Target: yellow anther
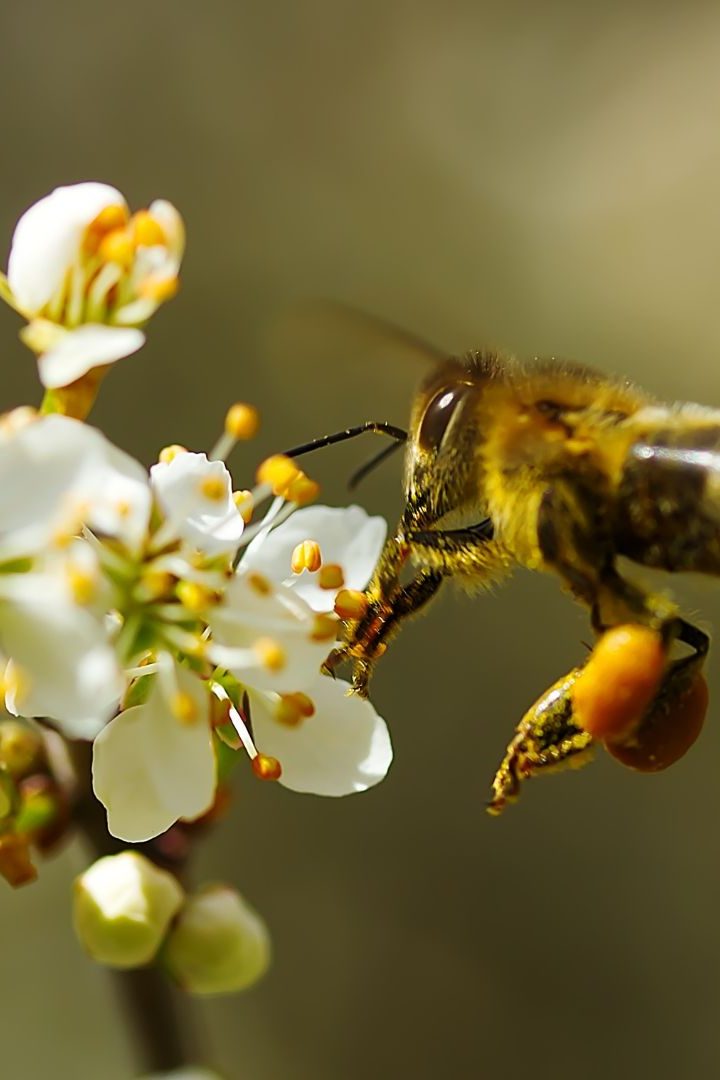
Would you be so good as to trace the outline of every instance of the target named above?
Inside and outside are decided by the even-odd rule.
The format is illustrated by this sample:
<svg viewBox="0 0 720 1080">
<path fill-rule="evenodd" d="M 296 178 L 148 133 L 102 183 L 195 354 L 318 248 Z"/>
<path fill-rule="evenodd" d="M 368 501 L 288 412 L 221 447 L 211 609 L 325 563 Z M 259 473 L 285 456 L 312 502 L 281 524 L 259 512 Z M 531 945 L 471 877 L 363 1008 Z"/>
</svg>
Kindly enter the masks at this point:
<svg viewBox="0 0 720 1080">
<path fill-rule="evenodd" d="M 104 261 L 116 263 L 125 268 L 131 266 L 135 256 L 135 249 L 131 233 L 126 228 L 118 228 L 105 234 L 99 244 L 98 254 Z"/>
<path fill-rule="evenodd" d="M 270 595 L 273 591 L 271 582 L 262 574 L 256 571 L 252 571 L 247 576 L 246 580 L 251 589 L 259 595 L 264 596 Z"/>
<path fill-rule="evenodd" d="M 316 499 L 320 491 L 320 487 L 318 483 L 310 478 L 301 471 L 298 476 L 287 486 L 284 496 L 288 501 L 294 502 L 300 505 L 306 505 Z"/>
<path fill-rule="evenodd" d="M 254 506 L 252 494 L 249 490 L 245 489 L 233 492 L 233 500 L 245 524 L 248 524 L 252 519 Z"/>
<path fill-rule="evenodd" d="M 201 494 L 209 500 L 216 502 L 222 501 L 225 497 L 227 493 L 227 482 L 225 477 L 217 475 L 208 475 L 201 481 L 200 488 Z"/>
<path fill-rule="evenodd" d="M 198 709 L 194 699 L 190 694 L 184 691 L 179 691 L 174 694 L 170 703 L 171 711 L 174 717 L 183 724 L 188 725 L 194 723 L 198 718 Z"/>
<path fill-rule="evenodd" d="M 313 540 L 304 540 L 294 548 L 291 557 L 291 568 L 294 574 L 300 574 L 304 570 L 311 572 L 319 570 L 322 564 L 321 552 L 319 544 Z"/>
<path fill-rule="evenodd" d="M 244 403 L 235 403 L 228 411 L 225 418 L 225 430 L 227 434 L 238 440 L 248 440 L 254 438 L 259 429 L 260 421 L 258 410 L 251 405 Z"/>
<path fill-rule="evenodd" d="M 198 583 L 187 581 L 180 581 L 176 588 L 176 595 L 186 609 L 194 614 L 204 612 L 218 600 L 218 593 Z"/>
<path fill-rule="evenodd" d="M 321 613 L 314 616 L 311 632 L 310 634 L 311 640 L 318 642 L 325 642 L 334 641 L 337 635 L 338 623 L 337 619 L 333 616 L 328 614 Z"/>
<path fill-rule="evenodd" d="M 308 718 L 315 714 L 315 704 L 309 696 L 300 692 L 296 692 L 290 695 L 285 695 L 292 698 L 300 714 L 304 718 Z"/>
<path fill-rule="evenodd" d="M 167 238 L 163 227 L 152 215 L 148 210 L 140 210 L 134 214 L 130 221 L 130 226 L 136 245 L 141 246 L 167 246 Z"/>
<path fill-rule="evenodd" d="M 175 579 L 170 573 L 163 571 L 159 571 L 150 569 L 145 571 L 142 575 L 139 586 L 145 598 L 150 601 L 159 599 L 164 596 L 168 595 L 173 586 Z"/>
<path fill-rule="evenodd" d="M 90 253 L 95 253 L 106 234 L 124 228 L 128 221 L 129 213 L 126 207 L 122 205 L 109 205 L 103 209 L 87 227 L 84 239 L 84 247 Z"/>
<path fill-rule="evenodd" d="M 97 576 L 76 567 L 68 570 L 68 581 L 72 595 L 76 603 L 82 606 L 91 603 L 95 598 L 97 594 Z"/>
<path fill-rule="evenodd" d="M 335 601 L 334 608 L 335 613 L 343 620 L 358 620 L 363 617 L 367 610 L 368 604 L 367 598 L 363 592 L 351 589 L 341 589 L 337 594 Z"/>
<path fill-rule="evenodd" d="M 275 717 L 278 722 L 284 726 L 289 727 L 296 727 L 302 722 L 303 717 L 291 695 L 282 695 L 277 704 L 275 712 Z"/>
<path fill-rule="evenodd" d="M 272 672 L 279 672 L 286 666 L 287 658 L 285 651 L 277 641 L 269 637 L 261 637 L 254 642 L 253 646 L 253 650 L 263 667 Z"/>
<path fill-rule="evenodd" d="M 125 520 L 130 517 L 133 508 L 131 503 L 126 500 L 119 500 L 115 505 L 116 511 L 119 517 L 123 520 Z"/>
<path fill-rule="evenodd" d="M 342 588 L 344 584 L 344 576 L 342 568 L 339 564 L 327 563 L 322 566 L 319 572 L 318 579 L 318 583 L 321 588 L 329 590 L 338 589 Z"/>
<path fill-rule="evenodd" d="M 177 276 L 163 276 L 151 275 L 139 283 L 137 289 L 138 294 L 141 298 L 151 300 L 158 304 L 165 302 L 175 296 L 179 289 L 180 283 Z"/>
<path fill-rule="evenodd" d="M 282 774 L 282 768 L 278 759 L 274 757 L 259 753 L 252 760 L 252 768 L 256 777 L 262 780 L 278 780 Z"/>
<path fill-rule="evenodd" d="M 283 455 L 273 455 L 261 463 L 257 471 L 257 483 L 269 485 L 275 495 L 284 497 L 288 488 L 295 479 L 300 475 L 300 471 L 291 459 Z"/>
<path fill-rule="evenodd" d="M 170 444 L 162 449 L 158 457 L 159 462 L 166 464 L 171 463 L 177 456 L 188 452 L 186 447 L 179 444 Z"/>
<path fill-rule="evenodd" d="M 315 711 L 315 706 L 311 699 L 303 693 L 282 694 L 276 708 L 275 717 L 282 724 L 289 727 L 296 727 L 305 719 L 313 715 Z"/>
</svg>

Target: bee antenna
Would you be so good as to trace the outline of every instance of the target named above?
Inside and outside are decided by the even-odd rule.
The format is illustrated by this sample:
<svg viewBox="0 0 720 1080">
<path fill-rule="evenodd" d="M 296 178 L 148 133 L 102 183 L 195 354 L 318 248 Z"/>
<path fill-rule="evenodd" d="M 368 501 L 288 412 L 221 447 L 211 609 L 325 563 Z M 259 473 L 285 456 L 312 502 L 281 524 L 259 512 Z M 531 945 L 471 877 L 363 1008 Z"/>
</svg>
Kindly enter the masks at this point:
<svg viewBox="0 0 720 1080">
<path fill-rule="evenodd" d="M 385 447 L 354 472 L 350 477 L 348 481 L 348 490 L 352 491 L 364 480 L 366 476 L 396 452 L 403 444 L 398 441 Z"/>
<path fill-rule="evenodd" d="M 291 458 L 298 457 L 322 448 L 354 438 L 368 432 L 384 435 L 394 440 L 397 444 L 390 449 L 393 449 L 406 442 L 408 437 L 406 431 L 387 422 L 368 421 L 363 424 L 328 435 L 320 437 L 309 442 L 284 451 L 284 455 Z"/>
</svg>

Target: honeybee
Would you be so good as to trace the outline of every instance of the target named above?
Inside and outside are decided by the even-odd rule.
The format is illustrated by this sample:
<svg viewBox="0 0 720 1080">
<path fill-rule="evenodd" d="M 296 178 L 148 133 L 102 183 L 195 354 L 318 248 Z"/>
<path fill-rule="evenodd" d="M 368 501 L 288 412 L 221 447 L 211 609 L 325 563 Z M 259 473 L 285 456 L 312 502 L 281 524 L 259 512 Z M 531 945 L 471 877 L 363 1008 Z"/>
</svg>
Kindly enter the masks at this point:
<svg viewBox="0 0 720 1080">
<path fill-rule="evenodd" d="M 555 574 L 567 590 L 588 609 L 597 636 L 625 623 L 655 630 L 668 658 L 643 716 L 650 727 L 682 713 L 689 689 L 696 684 L 709 646 L 708 635 L 682 617 L 672 600 L 631 583 L 618 569 L 619 556 L 664 571 L 720 575 L 720 411 L 691 404 L 663 405 L 625 379 L 613 379 L 580 365 L 553 360 L 522 363 L 490 353 L 474 352 L 438 363 L 416 393 L 408 431 L 373 421 L 296 449 L 297 453 L 369 431 L 384 433 L 405 447 L 405 507 L 395 532 L 389 537 L 364 596 L 364 613 L 344 623 L 344 638 L 325 663 L 328 673 L 349 660 L 354 692 L 366 696 L 373 667 L 405 620 L 421 611 L 449 578 L 472 590 L 502 581 L 517 566 Z M 576 714 L 575 688 L 582 665 L 554 684 L 523 717 L 495 778 L 490 811 L 496 813 L 517 797 L 522 780 L 539 772 L 585 761 L 596 740 Z M 670 648 L 685 654 L 671 660 Z"/>
</svg>

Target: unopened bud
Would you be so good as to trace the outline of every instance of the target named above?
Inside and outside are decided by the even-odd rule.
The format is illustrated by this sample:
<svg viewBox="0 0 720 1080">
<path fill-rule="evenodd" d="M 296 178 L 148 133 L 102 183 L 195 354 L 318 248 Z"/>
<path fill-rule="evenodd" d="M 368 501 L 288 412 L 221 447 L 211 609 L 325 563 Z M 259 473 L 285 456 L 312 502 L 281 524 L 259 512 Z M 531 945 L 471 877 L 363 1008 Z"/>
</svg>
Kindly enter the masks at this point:
<svg viewBox="0 0 720 1080">
<path fill-rule="evenodd" d="M 200 995 L 230 993 L 248 988 L 266 972 L 270 962 L 270 939 L 266 924 L 235 890 L 222 884 L 205 887 L 187 899 L 168 937 L 163 953 L 164 965 L 178 984 L 189 993 Z"/>
<path fill-rule="evenodd" d="M 0 723 L 0 768 L 4 768 L 13 777 L 17 778 L 26 775 L 37 765 L 42 754 L 42 739 L 36 730 L 19 720 L 7 720 Z"/>
<path fill-rule="evenodd" d="M 132 968 L 149 963 L 156 954 L 166 935 L 170 923 L 182 905 L 184 893 L 175 877 L 135 851 L 126 851 L 116 855 L 103 857 L 75 880 L 73 920 L 76 933 L 88 953 L 97 961 L 117 968 Z"/>
<path fill-rule="evenodd" d="M 0 875 L 13 887 L 18 887 L 29 883 L 35 880 L 37 876 L 37 871 L 31 859 L 29 841 L 27 837 L 11 833 L 0 835 Z"/>
</svg>

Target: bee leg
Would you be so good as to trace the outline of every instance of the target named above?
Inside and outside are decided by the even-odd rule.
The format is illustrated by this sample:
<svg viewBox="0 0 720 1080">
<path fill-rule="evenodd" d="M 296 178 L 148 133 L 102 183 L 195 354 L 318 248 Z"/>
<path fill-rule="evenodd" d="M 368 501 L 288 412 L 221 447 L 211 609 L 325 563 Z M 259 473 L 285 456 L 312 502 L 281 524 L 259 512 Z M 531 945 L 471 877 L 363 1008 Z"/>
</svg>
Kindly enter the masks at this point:
<svg viewBox="0 0 720 1080">
<path fill-rule="evenodd" d="M 422 566 L 431 568 L 458 579 L 471 581 L 475 584 L 486 585 L 499 580 L 510 572 L 512 560 L 503 547 L 494 540 L 492 523 L 487 519 L 471 527 L 449 530 L 421 530 L 409 532 L 407 538 L 413 562 Z"/>
<path fill-rule="evenodd" d="M 367 696 L 369 682 L 375 662 L 384 652 L 391 637 L 398 631 L 400 623 L 408 617 L 420 611 L 436 593 L 442 583 L 443 575 L 435 571 L 428 570 L 422 572 L 407 585 L 397 586 L 393 593 L 384 599 L 382 610 L 376 608 L 372 620 L 363 617 L 360 633 L 356 626 L 353 630 L 353 639 L 334 651 L 328 659 L 331 671 L 341 660 L 349 658 L 353 664 L 352 690 L 361 696 Z"/>
<path fill-rule="evenodd" d="M 375 573 L 366 591 L 367 610 L 360 620 L 346 624 L 346 641 L 327 658 L 325 669 L 331 672 L 344 660 L 351 659 L 354 668 L 353 687 L 359 694 L 365 694 L 373 664 L 382 653 L 404 619 L 420 611 L 436 592 L 445 576 L 461 576 L 475 584 L 486 584 L 503 576 L 509 571 L 510 559 L 501 547 L 492 541 L 492 523 L 486 519 L 476 525 L 456 530 L 404 530 L 388 543 Z M 422 568 L 417 577 L 406 585 L 399 585 L 398 574 L 409 556 Z"/>
<path fill-rule="evenodd" d="M 492 815 L 499 815 L 506 805 L 517 800 L 522 782 L 541 772 L 547 773 L 569 767 L 580 767 L 590 760 L 594 745 L 593 738 L 575 722 L 573 716 L 572 689 L 582 668 L 576 668 L 560 679 L 539 698 L 524 715 L 508 748 L 493 781 L 493 796 L 487 808 Z"/>
<path fill-rule="evenodd" d="M 366 610 L 359 619 L 345 621 L 345 638 L 342 644 L 331 652 L 323 666 L 326 673 L 332 674 L 342 662 L 349 660 L 353 666 L 353 691 L 365 697 L 375 661 L 385 650 L 387 642 L 402 620 L 422 608 L 436 592 L 442 582 L 442 575 L 431 571 L 423 572 L 405 586 L 399 583 L 399 574 L 408 558 L 409 548 L 403 536 L 399 534 L 387 541 L 376 570 L 365 592 Z"/>
</svg>

